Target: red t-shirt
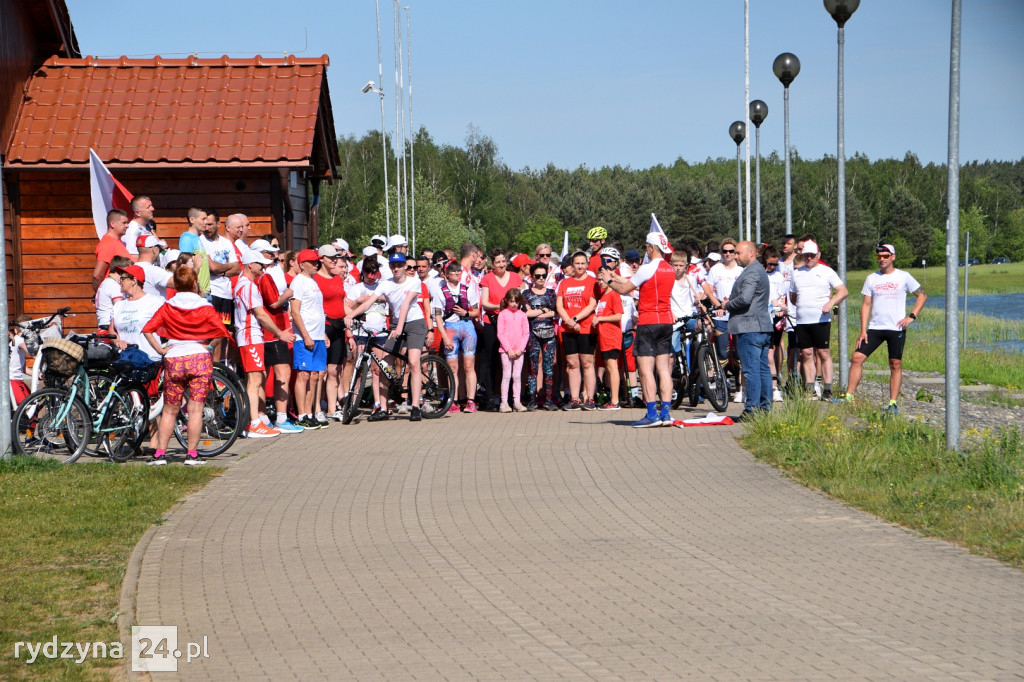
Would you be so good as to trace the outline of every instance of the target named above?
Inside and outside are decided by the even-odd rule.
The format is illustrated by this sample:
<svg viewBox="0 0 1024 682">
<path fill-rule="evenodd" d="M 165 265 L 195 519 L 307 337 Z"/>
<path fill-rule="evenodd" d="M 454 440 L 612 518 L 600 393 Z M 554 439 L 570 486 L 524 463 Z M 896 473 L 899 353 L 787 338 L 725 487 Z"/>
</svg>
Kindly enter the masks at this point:
<svg viewBox="0 0 1024 682">
<path fill-rule="evenodd" d="M 95 250 L 96 258 L 98 262 L 102 262 L 107 264 L 107 269 L 103 276 L 106 277 L 109 273 L 109 265 L 113 257 L 118 255 L 128 257 L 134 262 L 138 256 L 132 256 L 127 250 L 123 243 L 115 236 L 108 232 L 100 240 Z"/>
<path fill-rule="evenodd" d="M 671 295 L 675 282 L 674 271 L 670 264 L 662 258 L 658 258 L 641 266 L 630 280 L 639 289 L 638 312 L 638 325 L 655 324 L 672 324 L 674 320 L 671 309 Z"/>
<path fill-rule="evenodd" d="M 562 299 L 564 309 L 569 316 L 577 316 L 588 305 L 591 298 L 597 299 L 599 286 L 596 278 L 585 275 L 582 281 L 570 276 L 558 284 L 557 296 Z M 579 320 L 581 334 L 587 334 L 591 332 L 593 313 Z"/>
<path fill-rule="evenodd" d="M 502 286 L 493 272 L 489 272 L 480 280 L 481 296 L 484 288 L 488 288 L 488 302 L 494 305 L 499 305 L 509 289 L 518 289 L 522 287 L 522 280 L 519 274 L 512 272 L 508 273 L 508 279 L 506 285 Z M 498 311 L 486 311 L 487 315 L 484 316 L 484 323 L 491 323 L 490 317 L 492 316 L 496 318 Z"/>
<path fill-rule="evenodd" d="M 280 330 L 288 330 L 291 326 L 287 305 L 284 306 L 280 309 L 275 309 L 270 306 L 280 298 L 280 293 L 277 285 L 272 276 L 264 271 L 257 281 L 257 287 L 264 302 L 264 307 L 266 311 L 271 317 Z"/>
<path fill-rule="evenodd" d="M 338 276 L 324 277 L 317 272 L 314 276 L 314 280 L 320 289 L 323 295 L 323 309 L 326 316 L 332 318 L 339 319 L 345 316 L 345 310 L 344 303 L 345 297 L 344 282 L 343 278 Z"/>
<path fill-rule="evenodd" d="M 599 268 L 602 266 L 603 262 L 600 252 L 598 252 L 591 256 L 588 263 L 588 271 L 596 274 Z"/>
<path fill-rule="evenodd" d="M 433 319 L 430 311 L 431 299 L 431 295 L 426 283 L 421 280 L 421 290 L 417 300 L 423 311 L 428 331 L 434 328 Z"/>
<path fill-rule="evenodd" d="M 598 343 L 598 351 L 620 350 L 622 346 L 621 318 L 619 321 L 597 323 Z M 610 289 L 604 292 L 595 310 L 594 317 L 603 317 L 624 313 L 622 304 L 621 295 Z"/>
</svg>

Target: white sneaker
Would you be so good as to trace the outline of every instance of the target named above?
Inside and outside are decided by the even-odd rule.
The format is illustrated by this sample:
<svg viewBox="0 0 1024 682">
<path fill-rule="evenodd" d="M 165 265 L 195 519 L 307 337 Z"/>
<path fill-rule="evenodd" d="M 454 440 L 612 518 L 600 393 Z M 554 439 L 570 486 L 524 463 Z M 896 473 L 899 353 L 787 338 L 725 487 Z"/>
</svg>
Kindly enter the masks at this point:
<svg viewBox="0 0 1024 682">
<path fill-rule="evenodd" d="M 744 395 L 742 390 L 735 392 L 733 402 L 736 403 L 744 403 Z"/>
<path fill-rule="evenodd" d="M 411 411 L 411 407 L 408 403 L 404 403 L 399 405 L 396 410 L 398 414 L 409 414 Z"/>
<path fill-rule="evenodd" d="M 336 421 L 343 421 L 343 415 L 341 410 L 337 410 L 330 414 L 326 415 L 328 419 Z"/>
<path fill-rule="evenodd" d="M 206 464 L 206 461 L 198 458 L 199 457 L 187 457 L 183 464 L 186 466 L 201 466 Z"/>
<path fill-rule="evenodd" d="M 773 402 L 779 403 L 783 402 L 783 396 L 781 390 L 778 388 L 773 388 Z"/>
<path fill-rule="evenodd" d="M 163 456 L 159 458 L 154 458 L 146 464 L 149 466 L 162 466 L 167 464 L 167 456 Z"/>
<path fill-rule="evenodd" d="M 814 384 L 813 392 L 814 390 L 815 399 L 820 400 L 822 393 L 822 386 L 820 382 L 816 380 Z"/>
</svg>

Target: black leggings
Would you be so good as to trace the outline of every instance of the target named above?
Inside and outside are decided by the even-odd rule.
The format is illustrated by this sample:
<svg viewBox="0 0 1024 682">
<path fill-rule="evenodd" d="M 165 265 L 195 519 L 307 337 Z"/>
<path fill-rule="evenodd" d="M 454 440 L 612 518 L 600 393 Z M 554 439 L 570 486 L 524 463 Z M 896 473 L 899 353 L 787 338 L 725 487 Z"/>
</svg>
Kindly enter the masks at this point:
<svg viewBox="0 0 1024 682">
<path fill-rule="evenodd" d="M 492 324 L 483 324 L 477 330 L 477 348 L 476 352 L 477 364 L 477 375 L 478 381 L 483 391 L 484 400 L 490 400 L 495 393 L 494 386 L 494 376 L 500 365 L 498 354 L 499 345 L 497 338 L 496 326 Z M 472 394 L 467 390 L 467 395 Z"/>
</svg>

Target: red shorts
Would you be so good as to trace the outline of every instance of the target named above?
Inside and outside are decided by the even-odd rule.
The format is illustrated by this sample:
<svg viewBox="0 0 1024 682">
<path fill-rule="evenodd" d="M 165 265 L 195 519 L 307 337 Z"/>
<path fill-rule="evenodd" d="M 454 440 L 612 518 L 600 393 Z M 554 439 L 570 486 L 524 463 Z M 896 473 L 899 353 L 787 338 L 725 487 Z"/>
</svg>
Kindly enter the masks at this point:
<svg viewBox="0 0 1024 682">
<path fill-rule="evenodd" d="M 23 380 L 11 380 L 10 382 L 16 406 L 25 400 L 30 394 L 30 390 Z"/>
<path fill-rule="evenodd" d="M 211 387 L 213 371 L 213 362 L 210 353 L 198 353 L 198 354 L 168 358 L 164 357 L 164 396 L 165 404 L 174 405 L 180 405 L 187 386 L 190 401 L 205 402 Z"/>
<path fill-rule="evenodd" d="M 264 359 L 264 344 L 253 344 L 239 347 L 239 353 L 241 358 L 243 370 L 247 373 L 252 372 L 262 372 L 266 370 Z"/>
</svg>

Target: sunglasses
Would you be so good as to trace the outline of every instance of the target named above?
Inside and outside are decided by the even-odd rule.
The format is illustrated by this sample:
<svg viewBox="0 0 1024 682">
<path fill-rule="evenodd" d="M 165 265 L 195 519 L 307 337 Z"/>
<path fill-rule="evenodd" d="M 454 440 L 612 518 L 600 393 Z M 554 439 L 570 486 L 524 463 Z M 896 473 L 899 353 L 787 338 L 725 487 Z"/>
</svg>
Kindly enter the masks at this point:
<svg viewBox="0 0 1024 682">
<path fill-rule="evenodd" d="M 533 277 L 538 278 L 544 278 L 548 275 L 547 271 L 538 271 L 534 273 Z"/>
<path fill-rule="evenodd" d="M 889 253 L 876 253 L 876 258 L 879 259 L 884 259 L 893 257 L 893 254 Z"/>
<path fill-rule="evenodd" d="M 726 254 L 732 254 L 736 252 L 735 249 L 729 250 L 722 249 L 721 252 L 723 255 Z"/>
<path fill-rule="evenodd" d="M 544 258 L 551 257 L 552 253 L 548 252 L 549 253 L 541 253 L 537 254 L 538 259 L 539 258 Z"/>
<path fill-rule="evenodd" d="M 123 282 L 123 281 L 128 280 L 134 281 L 135 279 L 133 276 L 125 274 L 121 274 L 123 275 L 119 275 L 119 280 Z"/>
<path fill-rule="evenodd" d="M 774 268 L 778 266 L 778 262 L 769 262 L 765 264 L 765 268 Z"/>
</svg>

